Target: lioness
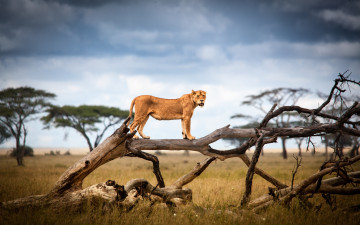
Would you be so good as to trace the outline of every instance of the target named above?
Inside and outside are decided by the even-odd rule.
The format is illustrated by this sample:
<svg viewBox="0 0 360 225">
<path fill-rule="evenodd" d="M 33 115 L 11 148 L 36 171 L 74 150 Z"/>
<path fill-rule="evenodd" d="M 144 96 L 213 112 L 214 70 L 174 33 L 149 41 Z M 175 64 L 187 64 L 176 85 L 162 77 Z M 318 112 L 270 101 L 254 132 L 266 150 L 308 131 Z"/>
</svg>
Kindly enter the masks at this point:
<svg viewBox="0 0 360 225">
<path fill-rule="evenodd" d="M 135 106 L 135 117 L 130 127 L 130 132 L 132 132 L 137 128 L 138 132 L 142 138 L 147 139 L 151 138 L 143 133 L 143 129 L 150 115 L 154 118 L 158 120 L 168 120 L 181 119 L 182 131 L 182 135 L 184 139 L 186 138 L 190 140 L 196 139 L 191 135 L 190 130 L 191 118 L 193 114 L 194 109 L 198 106 L 203 107 L 206 99 L 206 92 L 201 90 L 196 91 L 192 90 L 192 93 L 184 95 L 177 99 L 165 99 L 152 96 L 148 95 L 144 95 L 136 97 L 131 103 L 129 116 L 131 117 L 134 104 Z M 135 134 L 134 138 L 139 138 Z"/>
</svg>

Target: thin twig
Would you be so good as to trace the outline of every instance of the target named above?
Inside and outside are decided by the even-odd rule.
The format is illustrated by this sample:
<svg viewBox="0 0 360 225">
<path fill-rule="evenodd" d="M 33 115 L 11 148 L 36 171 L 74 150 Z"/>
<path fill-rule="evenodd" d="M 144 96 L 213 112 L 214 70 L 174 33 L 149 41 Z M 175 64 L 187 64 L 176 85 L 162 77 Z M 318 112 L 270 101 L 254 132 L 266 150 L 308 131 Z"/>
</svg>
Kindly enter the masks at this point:
<svg viewBox="0 0 360 225">
<path fill-rule="evenodd" d="M 291 190 L 293 190 L 293 186 L 295 177 L 299 167 L 301 166 L 302 158 L 301 156 L 300 158 L 294 155 L 292 156 L 294 157 L 296 161 L 296 165 L 292 171 L 292 177 L 291 186 Z"/>
</svg>

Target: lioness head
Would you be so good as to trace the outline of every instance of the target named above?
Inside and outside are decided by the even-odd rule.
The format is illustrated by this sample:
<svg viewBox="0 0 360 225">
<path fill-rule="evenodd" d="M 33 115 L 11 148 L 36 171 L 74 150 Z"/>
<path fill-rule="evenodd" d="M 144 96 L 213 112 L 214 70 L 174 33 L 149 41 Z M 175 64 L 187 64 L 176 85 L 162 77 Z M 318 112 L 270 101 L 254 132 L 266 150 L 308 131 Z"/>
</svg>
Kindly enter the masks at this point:
<svg viewBox="0 0 360 225">
<path fill-rule="evenodd" d="M 192 98 L 194 102 L 197 106 L 203 107 L 206 99 L 206 92 L 201 90 L 196 91 L 192 90 Z"/>
</svg>

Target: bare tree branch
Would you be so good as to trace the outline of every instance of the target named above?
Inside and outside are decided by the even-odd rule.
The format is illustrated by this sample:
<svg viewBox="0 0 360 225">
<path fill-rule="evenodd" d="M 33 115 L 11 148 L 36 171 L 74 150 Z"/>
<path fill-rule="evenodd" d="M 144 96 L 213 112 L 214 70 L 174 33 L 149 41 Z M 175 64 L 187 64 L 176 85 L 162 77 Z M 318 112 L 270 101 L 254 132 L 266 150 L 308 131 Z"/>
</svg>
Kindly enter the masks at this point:
<svg viewBox="0 0 360 225">
<path fill-rule="evenodd" d="M 141 151 L 131 147 L 126 142 L 126 148 L 131 152 L 129 153 L 128 153 L 124 156 L 133 157 L 139 157 L 146 160 L 151 161 L 153 164 L 153 173 L 155 174 L 159 187 L 161 188 L 165 187 L 165 183 L 161 173 L 159 165 L 159 161 L 157 157 L 151 154 L 144 152 Z"/>
<path fill-rule="evenodd" d="M 193 170 L 183 176 L 174 182 L 169 188 L 180 189 L 185 185 L 189 183 L 202 173 L 210 164 L 212 162 L 217 158 L 213 157 L 212 157 L 207 159 L 201 163 L 197 163 L 197 164 L 193 169 Z"/>
<path fill-rule="evenodd" d="M 259 138 L 257 139 L 255 153 L 254 151 L 253 157 L 248 169 L 245 182 L 245 192 L 242 199 L 241 204 L 242 205 L 246 205 L 249 200 L 251 192 L 252 186 L 252 181 L 254 173 L 254 170 L 264 144 L 263 143 L 264 134 L 261 134 Z"/>
<path fill-rule="evenodd" d="M 340 167 L 344 167 L 345 166 L 350 165 L 359 160 L 360 160 L 360 155 L 355 157 L 354 157 L 346 162 L 338 162 L 334 165 L 330 167 L 328 165 L 323 167 L 324 169 L 314 174 L 308 178 L 304 180 L 299 184 L 287 195 L 280 200 L 285 204 L 288 204 L 292 199 L 294 197 L 304 190 L 306 188 L 311 184 L 316 182 L 317 180 L 322 178 L 324 176 L 336 170 Z"/>
<path fill-rule="evenodd" d="M 301 165 L 302 158 L 301 157 L 299 161 L 299 158 L 296 156 L 292 156 L 294 157 L 296 161 L 296 165 L 292 172 L 292 178 L 291 185 L 291 189 L 292 191 L 293 187 L 295 176 L 298 170 L 298 169 Z"/>
<path fill-rule="evenodd" d="M 270 183 L 276 187 L 280 189 L 282 188 L 286 188 L 287 186 L 275 178 L 268 174 L 264 171 L 256 167 L 255 166 L 254 172 Z M 246 154 L 241 154 L 243 155 L 239 155 L 239 158 L 248 166 L 250 166 L 250 160 Z"/>
<path fill-rule="evenodd" d="M 262 196 L 249 202 L 248 207 L 251 209 L 255 209 L 255 211 L 274 203 L 274 197 L 276 201 L 277 200 L 274 195 L 266 194 Z M 324 186 L 336 187 L 337 186 L 345 185 L 348 181 L 346 181 L 341 177 L 334 177 L 322 181 L 320 188 L 318 191 L 320 192 L 321 188 Z M 280 189 L 279 190 L 275 190 L 275 194 L 276 194 L 278 198 L 280 198 L 287 195 L 292 190 L 290 186 L 286 188 Z M 302 192 L 303 194 L 308 193 L 313 193 L 316 188 L 316 184 L 311 184 Z M 356 179 L 360 178 L 360 171 L 349 173 L 348 172 L 348 176 L 352 179 Z M 341 195 L 341 192 L 336 193 Z"/>
</svg>

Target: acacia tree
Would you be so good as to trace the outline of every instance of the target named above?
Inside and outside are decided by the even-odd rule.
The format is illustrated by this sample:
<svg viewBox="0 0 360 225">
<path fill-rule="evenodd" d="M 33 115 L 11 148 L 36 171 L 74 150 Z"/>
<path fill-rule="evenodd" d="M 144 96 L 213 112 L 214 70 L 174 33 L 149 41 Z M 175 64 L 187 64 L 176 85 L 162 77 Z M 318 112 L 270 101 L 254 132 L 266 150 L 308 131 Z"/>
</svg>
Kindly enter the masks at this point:
<svg viewBox="0 0 360 225">
<path fill-rule="evenodd" d="M 55 94 L 47 92 L 43 90 L 37 90 L 33 88 L 29 87 L 20 87 L 18 88 L 8 88 L 0 91 L 0 109 L 1 135 L 8 135 L 1 138 L 2 139 L 8 137 L 9 132 L 15 139 L 16 147 L 15 147 L 17 154 L 16 158 L 19 166 L 23 166 L 24 148 L 28 131 L 26 128 L 25 123 L 35 119 L 34 115 L 43 112 L 44 109 L 50 106 L 49 100 L 54 98 L 57 96 Z"/>
<path fill-rule="evenodd" d="M 267 111 L 265 108 L 275 104 L 278 106 L 291 105 L 295 105 L 301 97 L 310 92 L 308 89 L 300 88 L 296 89 L 292 88 L 277 88 L 270 90 L 264 91 L 256 95 L 252 95 L 246 96 L 247 100 L 244 101 L 240 104 L 244 105 L 251 106 L 259 110 L 266 115 Z M 290 127 L 291 123 L 291 119 L 295 114 L 292 112 L 286 112 L 273 119 L 275 121 L 269 125 L 277 127 Z M 281 137 L 282 147 L 282 155 L 285 160 L 287 157 L 286 143 L 287 137 Z M 232 117 L 236 117 L 236 115 Z"/>
<path fill-rule="evenodd" d="M 113 107 L 90 105 L 83 105 L 79 106 L 53 106 L 47 110 L 47 115 L 41 118 L 46 128 L 50 128 L 51 126 L 60 127 L 69 127 L 74 129 L 80 133 L 86 140 L 86 141 L 91 152 L 95 147 L 97 147 L 106 131 L 111 127 L 119 123 L 123 120 L 129 115 L 129 111 L 121 110 L 117 108 Z M 96 137 L 93 145 L 91 141 L 89 135 L 95 132 Z M 102 124 L 103 129 L 98 128 L 97 124 Z"/>
</svg>

